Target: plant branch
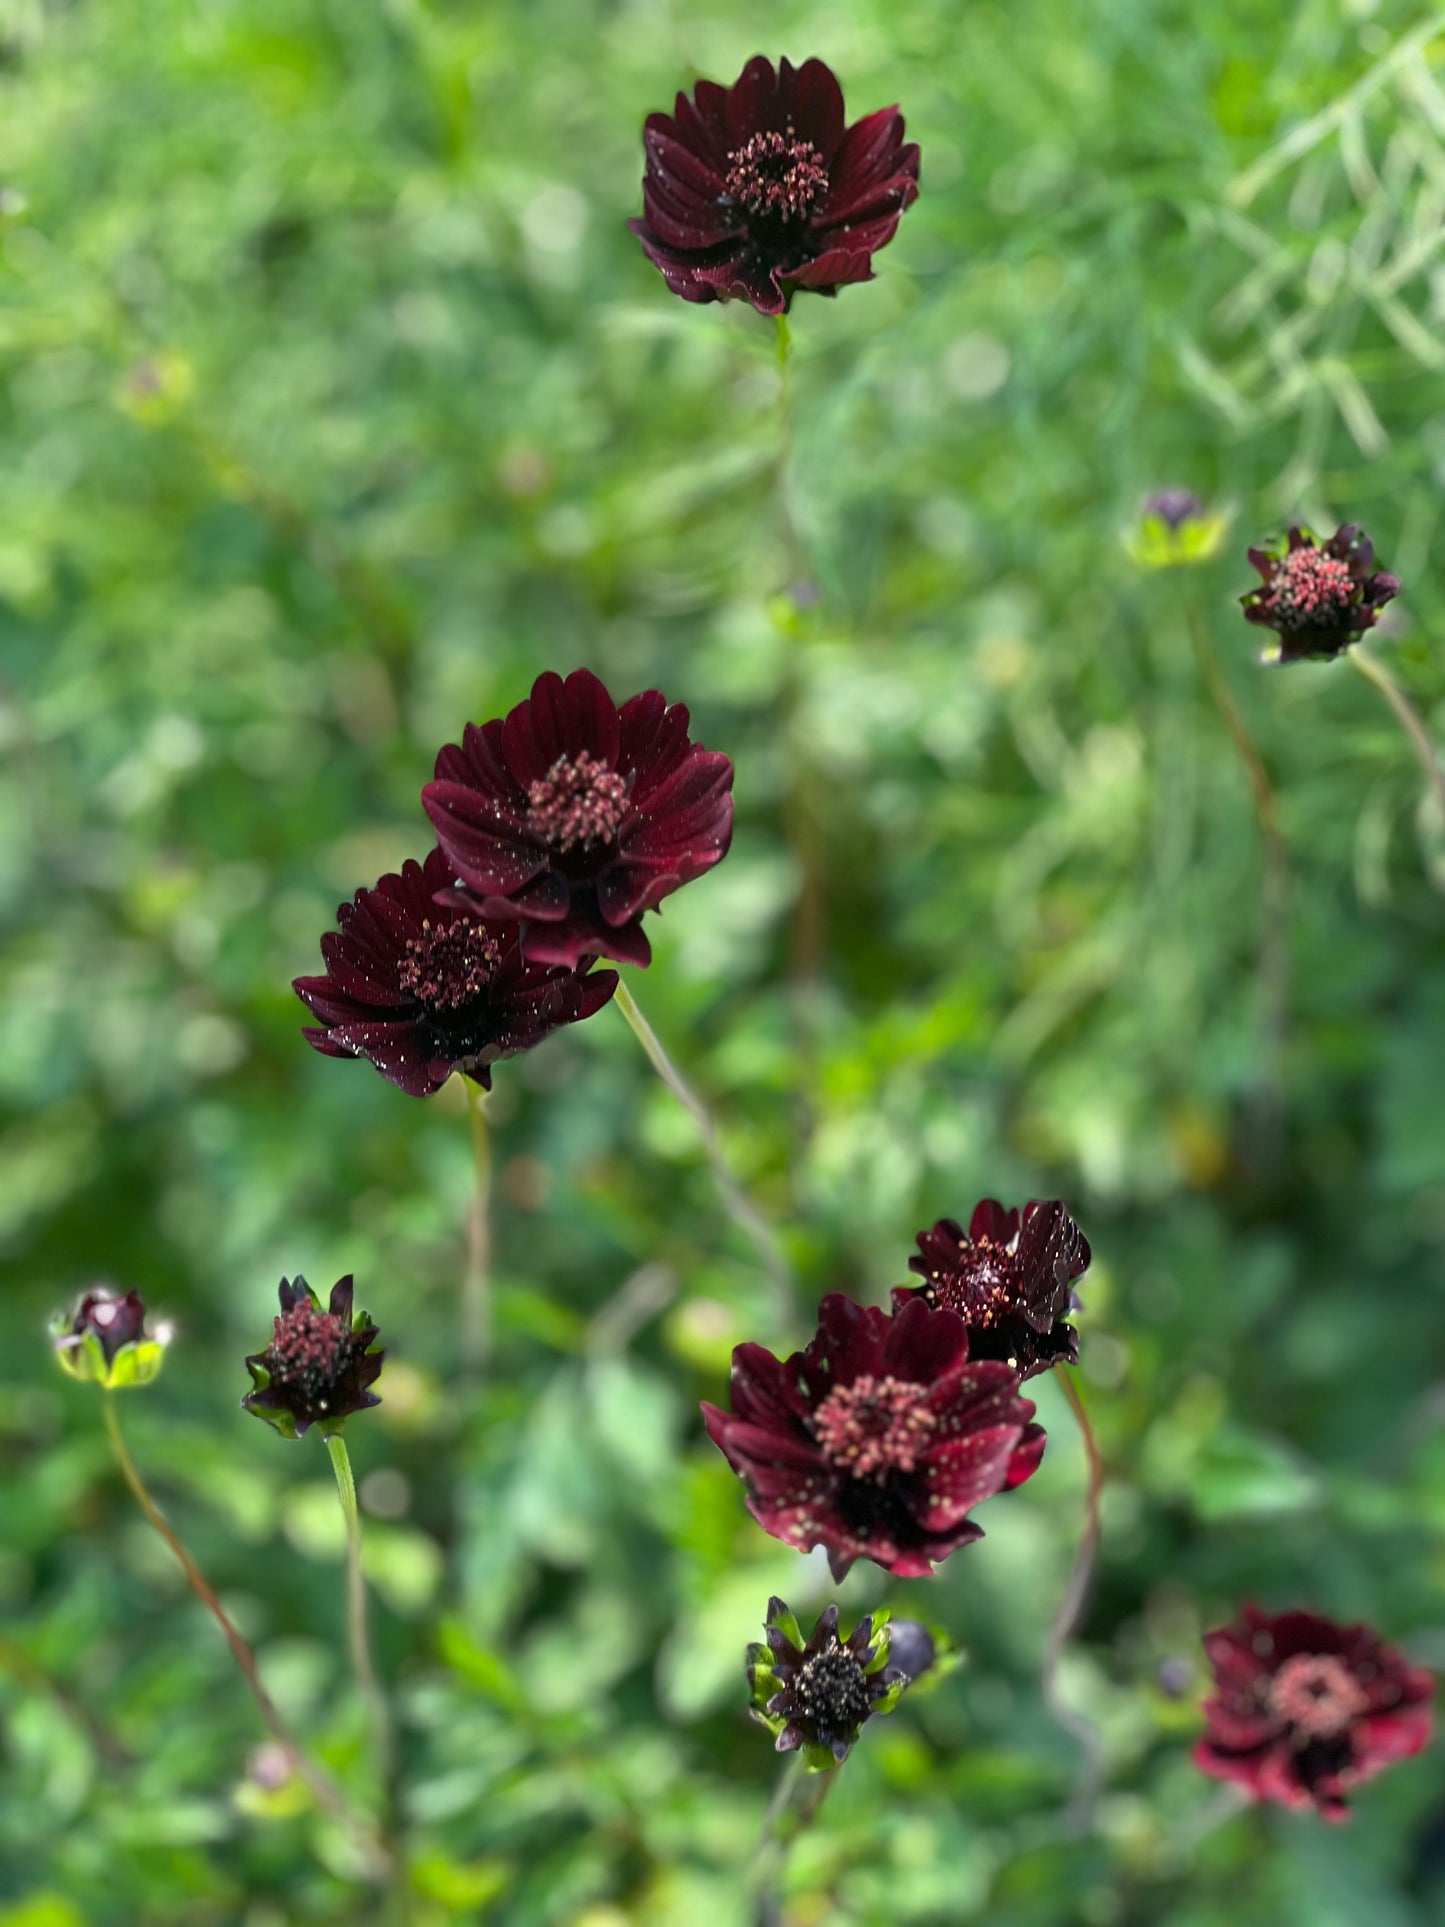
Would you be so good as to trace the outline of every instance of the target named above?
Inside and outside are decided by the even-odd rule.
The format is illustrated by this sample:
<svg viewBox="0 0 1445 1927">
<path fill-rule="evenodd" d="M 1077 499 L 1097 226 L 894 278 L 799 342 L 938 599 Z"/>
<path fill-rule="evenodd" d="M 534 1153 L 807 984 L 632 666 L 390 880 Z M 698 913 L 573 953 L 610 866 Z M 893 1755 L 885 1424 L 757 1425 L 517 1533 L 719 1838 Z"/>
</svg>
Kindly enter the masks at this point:
<svg viewBox="0 0 1445 1927">
<path fill-rule="evenodd" d="M 1356 645 L 1346 651 L 1347 658 L 1358 672 L 1378 689 L 1393 710 L 1409 739 L 1432 790 L 1442 821 L 1445 825 L 1445 770 L 1442 766 L 1437 747 L 1425 723 L 1389 671 L 1372 655 Z"/>
<path fill-rule="evenodd" d="M 353 1668 L 371 1715 L 382 1784 L 390 1790 L 394 1777 L 394 1740 L 386 1696 L 374 1667 L 369 1638 L 366 1584 L 362 1568 L 360 1522 L 353 1474 L 345 1441 L 340 1431 L 327 1434 L 326 1445 L 335 1474 L 347 1535 L 348 1638 Z"/>
<path fill-rule="evenodd" d="M 795 1754 L 779 1780 L 765 1815 L 747 1875 L 747 1889 L 752 1898 L 754 1927 L 779 1927 L 783 1917 L 777 1889 L 788 1858 L 798 1838 L 812 1825 L 841 1771 L 841 1766 L 822 1772 L 807 1772 L 800 1754 Z"/>
<path fill-rule="evenodd" d="M 467 1257 L 462 1296 L 460 1339 L 461 1360 L 464 1370 L 475 1370 L 484 1364 L 491 1349 L 490 1261 L 490 1237 L 489 1216 L 491 1173 L 489 1130 L 484 1105 L 484 1093 L 470 1078 L 462 1078 L 467 1098 L 475 1180 L 467 1217 Z"/>
<path fill-rule="evenodd" d="M 1064 1646 L 1079 1622 L 1091 1584 L 1098 1546 L 1100 1503 L 1106 1470 L 1080 1391 L 1067 1366 L 1060 1366 L 1058 1376 L 1078 1424 L 1087 1464 L 1087 1485 L 1084 1528 L 1075 1561 L 1046 1641 L 1041 1680 L 1043 1697 L 1056 1722 L 1079 1742 L 1085 1756 L 1068 1814 L 1072 1830 L 1081 1835 L 1088 1831 L 1103 1777 L 1104 1764 L 1102 1736 L 1094 1722 L 1066 1702 L 1060 1692 L 1058 1670 Z"/>
</svg>

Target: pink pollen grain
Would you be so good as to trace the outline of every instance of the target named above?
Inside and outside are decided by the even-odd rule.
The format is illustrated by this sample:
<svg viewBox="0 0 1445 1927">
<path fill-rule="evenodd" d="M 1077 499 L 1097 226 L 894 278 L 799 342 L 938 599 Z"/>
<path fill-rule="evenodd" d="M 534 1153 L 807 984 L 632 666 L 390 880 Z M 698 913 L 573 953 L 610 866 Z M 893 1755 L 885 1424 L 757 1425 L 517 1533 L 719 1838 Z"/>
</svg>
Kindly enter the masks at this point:
<svg viewBox="0 0 1445 1927">
<path fill-rule="evenodd" d="M 544 778 L 529 785 L 527 828 L 562 854 L 578 845 L 585 850 L 613 839 L 626 813 L 628 796 L 626 781 L 583 749 L 574 760 L 562 755 L 555 761 Z"/>
<path fill-rule="evenodd" d="M 799 221 L 811 213 L 829 185 L 829 175 L 818 150 L 810 143 L 773 131 L 757 133 L 742 147 L 729 153 L 726 180 L 727 195 L 752 215 L 785 222 Z"/>
<path fill-rule="evenodd" d="M 1341 1659 L 1327 1655 L 1298 1654 L 1285 1661 L 1269 1683 L 1269 1701 L 1272 1712 L 1289 1723 L 1304 1742 L 1335 1738 L 1368 1709 L 1368 1696 Z"/>
<path fill-rule="evenodd" d="M 1348 562 L 1305 546 L 1279 558 L 1269 589 L 1269 611 L 1288 629 L 1303 628 L 1350 606 L 1357 588 Z"/>
<path fill-rule="evenodd" d="M 429 920 L 423 920 L 420 937 L 407 939 L 398 970 L 398 986 L 428 1007 L 455 1009 L 481 996 L 500 959 L 499 947 L 478 925 L 464 919 L 435 928 Z"/>
<path fill-rule="evenodd" d="M 862 1374 L 849 1385 L 839 1387 L 820 1403 L 811 1420 L 814 1435 L 831 1462 L 857 1479 L 868 1478 L 880 1483 L 892 1472 L 910 1473 L 916 1470 L 938 1425 L 937 1416 L 926 1407 L 927 1389 L 917 1382 Z"/>
</svg>

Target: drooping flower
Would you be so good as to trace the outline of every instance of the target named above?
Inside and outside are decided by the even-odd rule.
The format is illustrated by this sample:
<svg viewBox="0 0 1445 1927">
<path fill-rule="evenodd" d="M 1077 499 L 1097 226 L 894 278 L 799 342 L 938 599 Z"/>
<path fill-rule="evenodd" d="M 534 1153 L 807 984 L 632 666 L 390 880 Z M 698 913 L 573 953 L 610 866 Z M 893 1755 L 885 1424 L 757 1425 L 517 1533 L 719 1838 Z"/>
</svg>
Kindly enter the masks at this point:
<svg viewBox="0 0 1445 1927">
<path fill-rule="evenodd" d="M 843 1762 L 870 1716 L 892 1711 L 909 1681 L 909 1674 L 891 1662 L 889 1618 L 886 1610 L 861 1619 L 846 1640 L 838 1635 L 839 1610 L 836 1603 L 825 1608 L 805 1644 L 797 1617 L 779 1597 L 770 1598 L 765 1626 L 766 1642 L 749 1645 L 747 1672 L 753 1696 L 752 1715 L 774 1735 L 777 1752 L 801 1750 L 810 1770 L 828 1770 Z"/>
<path fill-rule="evenodd" d="M 1356 524 L 1343 524 L 1324 545 L 1307 529 L 1291 526 L 1287 539 L 1249 550 L 1248 557 L 1264 584 L 1239 598 L 1249 621 L 1273 630 L 1279 637 L 1278 661 L 1336 657 L 1375 624 L 1382 608 L 1400 592 L 1401 582 L 1393 573 L 1373 570 L 1374 547 Z"/>
<path fill-rule="evenodd" d="M 1315 1810 L 1334 1823 L 1349 1816 L 1345 1795 L 1386 1767 L 1421 1751 L 1431 1735 L 1432 1676 L 1411 1666 L 1372 1629 L 1361 1624 L 1343 1626 L 1304 1610 L 1270 1615 L 1248 1604 L 1237 1622 L 1206 1635 L 1204 1645 L 1215 1677 L 1215 1694 L 1204 1703 L 1207 1730 L 1194 1751 L 1195 1762 L 1206 1774 L 1242 1785 L 1256 1800 Z"/>
<path fill-rule="evenodd" d="M 782 1361 L 756 1343 L 734 1348 L 730 1414 L 704 1402 L 702 1409 L 710 1435 L 747 1487 L 749 1509 L 767 1532 L 805 1551 L 823 1543 L 835 1578 L 840 1580 L 858 1557 L 867 1557 L 900 1576 L 928 1576 L 936 1563 L 983 1533 L 966 1515 L 985 1499 L 1025 1481 L 1037 1467 L 1046 1441 L 1031 1402 L 1019 1396 L 1017 1373 L 998 1361 L 971 1361 L 967 1328 L 954 1311 L 932 1308 L 918 1295 L 893 1316 L 832 1293 L 820 1302 L 818 1332 L 806 1349 Z"/>
<path fill-rule="evenodd" d="M 244 1359 L 253 1380 L 253 1390 L 241 1400 L 243 1408 L 271 1424 L 284 1436 L 296 1439 L 315 1423 L 332 1432 L 350 1415 L 381 1403 L 380 1397 L 368 1389 L 379 1377 L 385 1353 L 369 1351 L 379 1331 L 364 1311 L 353 1311 L 354 1280 L 349 1274 L 332 1287 L 327 1310 L 300 1274 L 294 1282 L 283 1279 L 279 1287 L 280 1308 L 267 1349 Z"/>
<path fill-rule="evenodd" d="M 466 727 L 462 744 L 444 747 L 422 798 L 443 849 L 482 917 L 523 922 L 522 950 L 528 961 L 574 967 L 585 957 L 605 956 L 645 967 L 652 956 L 641 918 L 666 897 L 722 860 L 731 840 L 733 764 L 727 756 L 689 741 L 689 711 L 652 689 L 617 707 L 598 677 L 583 668 L 563 679 L 550 671 L 537 679 L 530 695 L 503 719 Z"/>
<path fill-rule="evenodd" d="M 429 1096 L 457 1070 L 489 1090 L 493 1062 L 531 1048 L 555 1029 L 590 1016 L 611 998 L 617 984 L 616 972 L 551 967 L 524 961 L 517 924 L 497 922 L 443 900 L 456 874 L 441 850 L 433 850 L 423 866 L 411 861 L 338 909 L 339 930 L 321 937 L 326 975 L 297 978 L 292 987 L 322 1023 L 302 1032 L 313 1047 L 327 1056 L 368 1058 L 389 1082 L 412 1095 Z"/>
<path fill-rule="evenodd" d="M 164 1328 L 151 1335 L 145 1331 L 146 1308 L 141 1294 L 134 1289 L 121 1294 L 106 1286 L 97 1286 L 83 1294 L 71 1314 L 59 1313 L 51 1322 L 50 1331 L 58 1363 L 72 1377 L 114 1389 L 147 1384 L 158 1375 L 170 1333 Z"/>
<path fill-rule="evenodd" d="M 1058 1363 L 1078 1362 L 1078 1333 L 1063 1319 L 1075 1300 L 1071 1285 L 1088 1270 L 1091 1247 L 1065 1206 L 1058 1200 L 1028 1202 L 1021 1213 L 986 1198 L 975 1208 L 966 1233 L 956 1220 L 944 1219 L 918 1235 L 919 1254 L 909 1260 L 909 1268 L 924 1278 L 922 1287 L 894 1290 L 895 1307 L 916 1297 L 958 1313 L 968 1326 L 971 1358 L 1003 1360 L 1025 1379 Z"/>
<path fill-rule="evenodd" d="M 691 98 L 679 91 L 673 114 L 653 113 L 645 124 L 644 216 L 628 224 L 674 293 L 694 303 L 742 298 L 763 314 L 784 314 L 799 288 L 833 296 L 841 285 L 872 279 L 872 256 L 892 239 L 903 212 L 918 195 L 919 149 L 903 140 L 904 119 L 894 106 L 881 109 L 847 127 L 840 84 L 824 62 L 811 58 L 795 69 L 785 57 L 777 69 L 762 55 L 752 58 L 731 88 L 699 80 Z"/>
</svg>

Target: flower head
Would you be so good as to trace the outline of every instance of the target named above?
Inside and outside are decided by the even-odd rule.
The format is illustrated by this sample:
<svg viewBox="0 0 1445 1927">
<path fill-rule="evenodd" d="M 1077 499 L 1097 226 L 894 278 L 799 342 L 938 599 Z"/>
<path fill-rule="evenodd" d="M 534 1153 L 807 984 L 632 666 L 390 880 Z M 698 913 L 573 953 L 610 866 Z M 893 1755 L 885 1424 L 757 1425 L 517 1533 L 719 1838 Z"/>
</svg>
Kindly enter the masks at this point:
<svg viewBox="0 0 1445 1927">
<path fill-rule="evenodd" d="M 757 1343 L 733 1350 L 730 1415 L 707 1403 L 702 1408 L 709 1433 L 747 1487 L 749 1509 L 767 1532 L 803 1550 L 825 1544 L 834 1576 L 840 1580 L 857 1558 L 866 1556 L 899 1576 L 928 1576 L 936 1562 L 983 1534 L 966 1515 L 987 1497 L 1025 1481 L 1037 1467 L 1045 1441 L 1031 1402 L 1018 1396 L 1018 1375 L 1002 1362 L 970 1360 L 968 1328 L 953 1311 L 931 1308 L 919 1294 L 893 1317 L 831 1293 L 820 1303 L 818 1332 L 807 1348 L 782 1362 Z"/>
<path fill-rule="evenodd" d="M 729 758 L 689 741 L 689 711 L 648 690 L 618 707 L 596 675 L 579 669 L 565 679 L 549 671 L 504 719 L 466 727 L 462 745 L 443 748 L 422 799 L 448 859 L 484 918 L 523 922 L 522 951 L 528 962 L 574 967 L 585 957 L 606 956 L 645 967 L 652 956 L 641 918 L 668 895 L 722 860 L 731 839 L 733 766 Z"/>
<path fill-rule="evenodd" d="M 121 1294 L 104 1285 L 86 1291 L 71 1314 L 58 1314 L 49 1327 L 58 1363 L 72 1377 L 114 1389 L 147 1384 L 159 1374 L 169 1333 L 164 1329 L 152 1336 L 145 1332 L 146 1309 L 141 1294 L 136 1289 Z"/>
<path fill-rule="evenodd" d="M 323 1055 L 367 1057 L 390 1082 L 412 1095 L 429 1096 L 458 1070 L 489 1090 L 492 1062 L 535 1046 L 553 1030 L 589 1016 L 607 1002 L 617 986 L 616 972 L 549 967 L 524 961 L 516 924 L 496 923 L 469 909 L 440 901 L 456 876 L 443 852 L 434 849 L 423 866 L 411 861 L 338 909 L 339 929 L 320 940 L 327 974 L 295 979 L 293 988 L 322 1023 L 302 1033 Z"/>
<path fill-rule="evenodd" d="M 753 1696 L 752 1714 L 774 1734 L 777 1752 L 802 1750 L 808 1768 L 827 1771 L 843 1761 L 867 1720 L 875 1713 L 891 1712 L 909 1681 L 909 1675 L 891 1662 L 887 1611 L 862 1618 L 847 1639 L 839 1638 L 837 1604 L 825 1608 L 805 1644 L 796 1615 L 776 1596 L 770 1599 L 765 1624 L 766 1643 L 753 1643 L 748 1650 L 748 1677 Z"/>
<path fill-rule="evenodd" d="M 975 1208 L 966 1234 L 958 1222 L 947 1218 L 918 1236 L 919 1254 L 909 1260 L 909 1267 L 926 1281 L 921 1287 L 895 1290 L 895 1306 L 917 1297 L 960 1314 L 968 1328 L 971 1357 L 1002 1360 L 1025 1379 L 1056 1364 L 1078 1362 L 1078 1334 L 1063 1319 L 1075 1300 L 1071 1285 L 1089 1268 L 1091 1247 L 1061 1201 L 1030 1201 L 1020 1213 L 987 1198 Z"/>
<path fill-rule="evenodd" d="M 385 1354 L 368 1350 L 379 1332 L 365 1312 L 353 1312 L 353 1280 L 350 1274 L 334 1284 L 326 1311 L 304 1278 L 298 1275 L 294 1282 L 282 1279 L 279 1289 L 281 1312 L 275 1319 L 271 1341 L 264 1352 L 245 1358 L 255 1386 L 241 1401 L 243 1408 L 273 1425 L 284 1437 L 297 1438 L 315 1423 L 328 1432 L 337 1431 L 348 1416 L 382 1402 L 369 1388 L 378 1378 Z"/>
<path fill-rule="evenodd" d="M 1270 1615 L 1248 1604 L 1238 1622 L 1206 1635 L 1204 1645 L 1214 1674 L 1215 1694 L 1205 1702 L 1206 1732 L 1194 1751 L 1195 1762 L 1206 1774 L 1243 1785 L 1256 1800 L 1315 1810 L 1336 1823 L 1348 1816 L 1345 1794 L 1387 1766 L 1421 1751 L 1430 1737 L 1433 1678 L 1410 1665 L 1366 1625 L 1343 1626 L 1303 1610 Z"/>
<path fill-rule="evenodd" d="M 903 212 L 918 195 L 919 149 L 903 141 L 904 121 L 896 108 L 888 106 L 846 127 L 842 91 L 830 68 L 815 58 L 795 69 L 785 57 L 777 69 L 762 55 L 752 58 L 731 88 L 700 80 L 691 99 L 679 92 L 673 114 L 653 113 L 645 124 L 644 216 L 628 223 L 673 292 L 694 303 L 743 298 L 762 314 L 784 314 L 798 288 L 833 296 L 841 285 L 872 279 L 872 255 L 892 239 Z"/>
<path fill-rule="evenodd" d="M 1248 550 L 1248 558 L 1264 582 L 1240 598 L 1247 620 L 1275 631 L 1279 638 L 1278 660 L 1285 662 L 1306 658 L 1333 658 L 1375 625 L 1382 607 L 1398 594 L 1402 584 L 1394 574 L 1373 570 L 1374 547 L 1355 524 L 1344 524 L 1323 546 L 1309 530 L 1291 526 L 1287 540 Z"/>
</svg>

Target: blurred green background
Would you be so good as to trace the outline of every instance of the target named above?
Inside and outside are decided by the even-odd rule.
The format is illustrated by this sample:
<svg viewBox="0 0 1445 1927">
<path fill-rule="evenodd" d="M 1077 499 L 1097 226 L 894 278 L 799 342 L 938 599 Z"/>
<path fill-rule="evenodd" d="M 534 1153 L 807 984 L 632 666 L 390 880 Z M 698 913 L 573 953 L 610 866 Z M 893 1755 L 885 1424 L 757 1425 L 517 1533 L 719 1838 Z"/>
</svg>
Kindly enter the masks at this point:
<svg viewBox="0 0 1445 1927">
<path fill-rule="evenodd" d="M 1191 1764 L 1201 1631 L 1248 1598 L 1371 1618 L 1422 1664 L 1445 1664 L 1445 986 L 1440 971 L 1445 842 L 1389 712 L 1345 663 L 1265 674 L 1237 609 L 1247 541 L 1291 518 L 1362 521 L 1407 588 L 1370 646 L 1438 717 L 1445 585 L 1432 565 L 1445 458 L 1445 21 L 1396 1 L 855 0 L 719 10 L 639 0 L 0 0 L 0 1241 L 7 1315 L 0 1364 L 0 1924 L 33 1927 L 492 1920 L 522 1927 L 731 1927 L 778 1762 L 743 1712 L 742 1654 L 775 1590 L 806 1612 L 832 1597 L 824 1568 L 765 1537 L 697 1419 L 739 1338 L 800 1342 L 719 1206 L 694 1135 L 611 1010 L 496 1072 L 493 1359 L 478 1385 L 455 1369 L 471 1163 L 461 1094 L 421 1103 L 305 1049 L 292 993 L 340 899 L 430 843 L 417 795 L 439 745 L 519 699 L 542 668 L 594 667 L 619 698 L 657 684 L 737 763 L 737 831 L 727 863 L 668 903 L 637 996 L 700 1089 L 803 1283 L 884 1302 L 921 1227 L 982 1197 L 1065 1196 L 1092 1238 L 1081 1373 L 1111 1467 L 1100 1574 L 1063 1686 L 1106 1735 L 1109 1783 L 1083 1838 L 1065 1815 L 1080 1756 L 1040 1700 L 1040 1650 L 1080 1533 L 1083 1454 L 1056 1384 L 1034 1386 L 1052 1441 L 1038 1478 L 982 1513 L 988 1536 L 923 1585 L 856 1568 L 840 1598 L 928 1614 L 967 1649 L 962 1669 L 869 1729 L 788 1875 L 792 1927 L 948 1922 L 1408 1927 L 1445 1915 L 1445 1759 L 1438 1750 L 1368 1788 L 1348 1831 L 1274 1813 L 1228 1818 Z M 365 1720 L 345 1658 L 339 1513 L 319 1440 L 288 1446 L 236 1409 L 284 1272 L 354 1273 L 388 1347 L 382 1410 L 353 1425 L 381 1660 L 401 1717 L 411 1875 L 405 1910 L 368 1893 L 333 1828 L 247 1776 L 262 1728 L 222 1643 L 119 1483 L 91 1393 L 53 1370 L 44 1321 L 94 1279 L 138 1286 L 179 1329 L 161 1384 L 124 1402 L 135 1456 L 259 1651 L 274 1693 L 359 1800 L 371 1795 Z M 773 328 L 750 311 L 676 302 L 621 225 L 639 206 L 642 118 L 701 73 L 729 82 L 754 51 L 827 58 L 855 116 L 896 99 L 922 147 L 923 194 L 866 286 L 794 306 L 792 491 L 815 595 L 789 599 Z M 1288 1030 L 1274 1050 L 1258 974 L 1262 860 L 1247 783 L 1189 643 L 1203 621 L 1275 779 L 1292 869 Z M 1147 575 L 1125 545 L 1143 493 L 1192 486 L 1235 517 L 1215 563 Z M 1180 1700 L 1158 1689 L 1164 1661 L 1189 1663 Z"/>
</svg>

